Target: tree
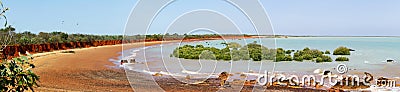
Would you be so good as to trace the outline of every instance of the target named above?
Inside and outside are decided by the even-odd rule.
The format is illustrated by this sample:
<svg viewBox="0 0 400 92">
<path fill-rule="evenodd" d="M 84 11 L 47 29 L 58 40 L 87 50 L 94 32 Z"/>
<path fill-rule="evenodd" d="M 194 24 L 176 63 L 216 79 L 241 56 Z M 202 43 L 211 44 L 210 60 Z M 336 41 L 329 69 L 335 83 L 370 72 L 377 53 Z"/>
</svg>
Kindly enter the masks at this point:
<svg viewBox="0 0 400 92">
<path fill-rule="evenodd" d="M 213 53 L 214 52 L 208 51 L 210 50 L 205 50 L 204 52 L 203 50 L 199 57 L 199 59 L 212 60 L 216 60 L 216 58 Z"/>
<path fill-rule="evenodd" d="M 292 52 L 292 50 L 288 50 L 284 53 L 289 54 L 293 53 Z"/>
<path fill-rule="evenodd" d="M 338 57 L 334 60 L 337 61 L 349 61 L 349 58 L 345 57 Z"/>
<path fill-rule="evenodd" d="M 4 20 L 4 28 L 1 28 L 0 31 L 0 59 L 1 60 L 5 58 L 7 58 L 4 53 L 3 51 L 7 46 L 8 45 L 12 42 L 13 35 L 15 30 L 15 28 L 9 25 L 8 26 L 8 21 L 6 16 L 5 13 L 10 9 L 8 8 L 3 6 L 3 4 L 1 0 L 0 1 L 0 2 L 1 7 L 0 12 L 1 10 L 0 15 L 2 18 L 0 18 L 0 19 L 4 18 L 5 22 Z"/>
<path fill-rule="evenodd" d="M 59 34 L 61 35 L 61 39 L 64 40 L 68 40 L 68 34 L 62 33 L 63 34 Z"/>
<path fill-rule="evenodd" d="M 324 54 L 330 54 L 330 51 L 328 50 L 326 50 Z"/>
<path fill-rule="evenodd" d="M 297 61 L 303 61 L 303 57 L 299 56 L 301 57 L 294 57 L 294 60 Z"/>
<path fill-rule="evenodd" d="M 282 48 L 272 49 L 268 49 L 268 48 L 256 43 L 250 43 L 242 47 L 237 43 L 220 43 L 222 44 L 226 44 L 224 48 L 220 49 L 213 47 L 205 47 L 202 45 L 198 45 L 194 46 L 190 45 L 186 45 L 179 47 L 176 48 L 171 55 L 179 58 L 190 59 L 199 59 L 199 55 L 200 55 L 200 59 L 211 59 L 206 57 L 215 57 L 215 60 L 231 60 L 235 61 L 242 60 L 251 60 L 256 61 L 269 60 L 273 60 L 274 62 L 287 61 L 293 61 L 293 60 L 297 61 L 310 60 L 318 62 L 316 63 L 325 62 L 332 62 L 332 58 L 329 56 L 323 54 L 327 53 L 331 53 L 327 50 L 325 52 L 315 49 L 311 49 L 307 47 L 302 50 L 298 50 L 294 52 L 296 50 L 286 50 Z M 237 48 L 239 47 L 241 49 L 232 49 L 232 47 Z M 336 58 L 341 60 L 344 58 Z M 207 53 L 203 52 L 207 50 Z M 293 57 L 291 56 L 292 54 L 293 52 Z"/>
<path fill-rule="evenodd" d="M 309 51 L 311 49 L 307 47 L 302 50 L 304 51 Z"/>
<path fill-rule="evenodd" d="M 49 33 L 41 32 L 38 34 L 38 38 L 43 39 L 41 42 L 42 43 L 48 42 L 49 37 L 50 39 L 50 34 Z"/>
<path fill-rule="evenodd" d="M 316 62 L 318 63 L 323 62 L 332 62 L 332 61 L 331 57 L 324 55 L 323 56 L 316 58 Z"/>
<path fill-rule="evenodd" d="M 305 60 L 312 60 L 313 59 L 312 55 L 308 54 L 303 55 L 301 57 Z"/>
<path fill-rule="evenodd" d="M 277 55 L 276 58 L 275 62 L 276 60 L 276 62 L 281 61 L 292 61 L 293 60 L 291 56 L 289 55 Z"/>
<path fill-rule="evenodd" d="M 24 36 L 21 37 L 16 41 L 22 45 L 25 45 L 30 44 L 30 39 L 28 37 Z"/>
<path fill-rule="evenodd" d="M 341 46 L 341 47 L 336 48 L 334 51 L 333 55 L 350 55 L 350 49 L 349 49 L 346 47 Z"/>
<path fill-rule="evenodd" d="M 27 59 L 29 58 L 25 56 L 22 56 L 18 58 L 13 58 L 13 60 L 11 60 L 1 59 L 0 72 L 0 91 L 3 92 L 22 92 L 26 90 L 29 90 L 34 91 L 33 87 L 38 86 L 37 81 L 39 80 L 39 76 L 38 76 L 30 69 L 35 68 L 35 67 L 31 60 L 34 58 Z M 4 23 L 5 28 L 0 29 L 0 41 L 2 46 L 0 48 L 0 53 L 3 54 L 2 50 L 8 45 L 10 44 L 13 37 L 13 32 L 15 29 L 7 24 L 7 17 L 5 16 L 5 12 L 9 9 L 4 7 L 1 0 L 0 0 L 1 8 L 2 6 L 0 16 L 2 16 L 5 20 L 5 25 Z M 27 40 L 28 37 L 23 38 Z"/>
</svg>

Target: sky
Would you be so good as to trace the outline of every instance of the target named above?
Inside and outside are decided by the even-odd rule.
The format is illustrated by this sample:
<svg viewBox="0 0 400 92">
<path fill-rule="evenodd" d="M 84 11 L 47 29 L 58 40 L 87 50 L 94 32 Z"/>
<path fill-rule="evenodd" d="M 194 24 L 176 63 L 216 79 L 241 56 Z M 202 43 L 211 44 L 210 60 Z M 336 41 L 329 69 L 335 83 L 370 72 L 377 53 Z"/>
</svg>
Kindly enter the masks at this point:
<svg viewBox="0 0 400 92">
<path fill-rule="evenodd" d="M 268 14 L 270 20 L 275 34 L 286 35 L 305 35 L 328 36 L 400 36 L 400 0 L 260 0 L 265 10 Z M 29 31 L 33 33 L 59 31 L 70 33 L 99 34 L 105 35 L 106 34 L 123 34 L 131 12 L 138 0 L 39 0 L 2 0 L 4 5 L 11 9 L 7 13 L 8 21 L 12 26 L 16 27 L 17 32 Z M 154 25 L 149 28 L 150 33 L 164 33 L 167 26 L 179 16 L 190 10 L 197 9 L 203 9 L 214 10 L 221 14 L 214 14 L 211 12 L 201 12 L 217 18 L 222 16 L 218 15 L 226 15 L 230 20 L 235 22 L 239 29 L 244 31 L 243 33 L 253 33 L 245 31 L 254 30 L 248 20 L 235 8 L 218 0 L 205 0 L 199 1 L 179 0 L 173 4 L 160 13 L 160 17 L 155 18 Z M 213 23 L 226 27 L 231 27 L 229 21 L 210 21 Z M 212 17 L 203 17 L 193 21 L 200 21 Z M 227 29 L 219 33 L 227 33 L 232 29 Z M 141 30 L 136 30 L 132 33 L 141 33 Z M 196 24 L 205 24 L 209 22 L 205 21 Z M 180 25 L 187 24 L 182 20 Z M 182 33 L 191 31 L 192 30 L 186 30 Z"/>
</svg>

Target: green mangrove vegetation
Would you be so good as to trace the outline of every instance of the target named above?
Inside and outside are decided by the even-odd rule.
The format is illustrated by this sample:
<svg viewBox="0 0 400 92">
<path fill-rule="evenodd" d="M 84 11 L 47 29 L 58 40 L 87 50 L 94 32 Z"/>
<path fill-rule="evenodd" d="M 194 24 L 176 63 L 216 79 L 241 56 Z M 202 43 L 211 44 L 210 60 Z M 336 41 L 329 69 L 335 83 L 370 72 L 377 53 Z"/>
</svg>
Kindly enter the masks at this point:
<svg viewBox="0 0 400 92">
<path fill-rule="evenodd" d="M 326 49 L 325 54 L 331 54 L 329 50 L 327 50 Z"/>
<path fill-rule="evenodd" d="M 338 57 L 334 60 L 337 61 L 349 61 L 349 58 L 340 56 L 341 57 Z"/>
<path fill-rule="evenodd" d="M 323 62 L 332 62 L 332 61 L 331 57 L 325 55 L 321 55 L 323 56 L 317 57 L 315 61 L 318 63 Z"/>
<path fill-rule="evenodd" d="M 352 50 L 346 47 L 341 46 L 341 47 L 336 48 L 334 51 L 333 55 L 350 55 L 350 51 Z M 349 61 L 349 58 L 348 58 L 344 56 L 340 56 L 336 58 L 335 61 Z"/>
<path fill-rule="evenodd" d="M 198 45 L 194 46 L 190 45 L 185 45 L 177 48 L 173 51 L 173 55 L 172 56 L 180 58 L 189 59 L 199 59 L 201 56 L 201 59 L 223 60 L 231 60 L 235 61 L 240 60 L 251 60 L 255 61 L 268 60 L 273 60 L 274 54 L 272 50 L 258 44 L 254 43 L 247 44 L 246 46 L 240 46 L 240 44 L 236 43 L 221 43 L 226 45 L 226 47 L 221 49 L 213 47 L 205 47 L 202 45 Z"/>
<path fill-rule="evenodd" d="M 220 43 L 225 45 L 225 47 L 220 49 L 213 47 L 206 47 L 202 45 L 196 45 L 194 46 L 190 45 L 186 45 L 179 47 L 175 48 L 173 52 L 170 56 L 186 59 L 195 59 L 218 60 L 226 60 L 226 61 L 230 60 L 234 61 L 243 60 L 251 60 L 255 61 L 268 60 L 272 60 L 276 62 L 283 61 L 304 61 L 302 60 L 314 61 L 318 63 L 325 62 L 333 62 L 332 58 L 329 56 L 330 52 L 329 50 L 323 51 L 315 49 L 311 49 L 307 47 L 302 50 L 286 50 L 282 48 L 273 49 L 269 49 L 266 47 L 256 43 L 257 42 L 250 43 L 244 46 L 234 42 L 228 43 Z M 335 50 L 337 52 L 347 47 L 340 47 Z M 347 60 L 342 57 L 340 57 L 339 60 L 334 60 L 336 61 Z M 348 57 L 347 59 L 348 62 Z"/>
<path fill-rule="evenodd" d="M 341 47 L 338 48 L 334 50 L 333 56 L 334 55 L 350 55 L 350 49 L 346 47 L 341 46 Z"/>
</svg>

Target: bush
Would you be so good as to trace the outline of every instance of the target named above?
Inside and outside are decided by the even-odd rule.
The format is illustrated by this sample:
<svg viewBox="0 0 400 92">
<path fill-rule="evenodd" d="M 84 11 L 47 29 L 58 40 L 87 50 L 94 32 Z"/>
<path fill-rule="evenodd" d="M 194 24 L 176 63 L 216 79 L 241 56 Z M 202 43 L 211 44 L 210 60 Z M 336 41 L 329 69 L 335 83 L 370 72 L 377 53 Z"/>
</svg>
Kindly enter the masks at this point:
<svg viewBox="0 0 400 92">
<path fill-rule="evenodd" d="M 334 60 L 337 61 L 349 61 L 349 58 L 345 57 L 338 57 Z"/>
<path fill-rule="evenodd" d="M 292 57 L 289 55 L 277 55 L 276 58 L 275 62 L 276 60 L 276 62 L 283 61 L 293 61 Z"/>
<path fill-rule="evenodd" d="M 279 55 L 283 54 L 282 55 L 286 53 L 284 49 L 282 48 L 277 48 L 276 53 Z"/>
<path fill-rule="evenodd" d="M 227 47 L 220 49 L 213 47 L 206 47 L 202 45 L 198 45 L 194 46 L 190 45 L 186 45 L 179 47 L 175 48 L 172 54 L 172 56 L 180 58 L 189 59 L 202 59 L 221 60 L 231 60 L 235 61 L 242 60 L 248 60 L 253 59 L 253 61 L 260 61 L 264 58 L 262 57 L 268 58 L 275 57 L 269 54 L 271 54 L 269 50 L 265 47 L 258 44 L 252 43 L 240 48 L 239 50 L 237 49 L 241 46 L 237 43 L 228 43 L 232 45 L 227 45 L 225 46 Z M 229 48 L 229 46 L 230 46 L 234 49 Z M 205 54 L 204 51 L 208 51 Z"/>
<path fill-rule="evenodd" d="M 312 60 L 313 58 L 310 54 L 306 54 L 302 56 L 304 60 Z"/>
<path fill-rule="evenodd" d="M 324 55 L 320 57 L 317 57 L 316 60 L 317 63 L 326 62 L 332 62 L 332 61 L 331 57 Z"/>
<path fill-rule="evenodd" d="M 295 52 L 294 55 L 294 57 L 300 57 L 300 53 L 299 52 Z"/>
<path fill-rule="evenodd" d="M 213 53 L 214 52 L 212 52 L 208 50 L 204 50 L 206 51 L 201 51 L 203 52 L 199 55 L 199 59 L 211 60 L 215 60 L 216 58 Z"/>
<path fill-rule="evenodd" d="M 250 58 L 254 60 L 252 61 L 261 61 L 262 59 L 261 51 L 260 53 L 256 52 L 252 51 L 254 52 L 250 52 Z"/>
<path fill-rule="evenodd" d="M 329 50 L 326 50 L 324 54 L 331 54 Z"/>
<path fill-rule="evenodd" d="M 342 47 L 337 47 L 339 48 L 335 49 L 333 55 L 350 55 L 350 49 L 349 49 L 346 47 L 340 46 Z"/>
<path fill-rule="evenodd" d="M 4 60 L 0 66 L 0 91 L 3 92 L 17 92 L 30 91 L 28 90 L 34 91 L 33 87 L 38 86 L 37 81 L 39 81 L 39 76 L 36 75 L 31 69 L 36 67 L 29 61 L 28 57 L 22 56 L 19 58 L 14 58 L 13 60 L 9 60 L 9 61 Z"/>
<path fill-rule="evenodd" d="M 292 50 L 288 50 L 284 53 L 289 54 L 293 53 L 292 52 Z"/>
<path fill-rule="evenodd" d="M 303 57 L 295 57 L 294 60 L 297 61 L 303 61 Z"/>
<path fill-rule="evenodd" d="M 330 54 L 330 51 L 326 50 L 326 52 L 315 49 L 311 49 L 307 47 L 302 50 L 297 50 L 295 53 L 294 50 L 285 50 L 282 48 L 273 49 L 269 49 L 259 44 L 253 43 L 248 44 L 242 47 L 237 43 L 224 43 L 227 44 L 231 44 L 225 46 L 227 47 L 220 49 L 213 47 L 205 47 L 202 45 L 198 45 L 194 46 L 190 45 L 186 45 L 179 47 L 176 48 L 171 55 L 175 57 L 177 57 L 187 59 L 200 59 L 223 60 L 230 60 L 234 61 L 243 60 L 251 60 L 255 61 L 270 60 L 274 60 L 275 62 L 284 61 L 293 61 L 293 60 L 297 61 L 310 60 L 318 62 L 316 63 L 325 62 L 332 62 L 332 61 L 331 57 L 323 54 Z M 344 47 L 341 47 L 334 51 L 337 53 L 343 50 L 350 50 Z M 348 61 L 348 58 L 342 57 L 338 57 L 340 58 L 336 58 L 336 61 L 341 61 L 343 60 Z M 291 53 L 293 53 L 293 57 L 292 58 Z M 236 48 L 237 49 L 232 49 L 232 48 Z"/>
</svg>

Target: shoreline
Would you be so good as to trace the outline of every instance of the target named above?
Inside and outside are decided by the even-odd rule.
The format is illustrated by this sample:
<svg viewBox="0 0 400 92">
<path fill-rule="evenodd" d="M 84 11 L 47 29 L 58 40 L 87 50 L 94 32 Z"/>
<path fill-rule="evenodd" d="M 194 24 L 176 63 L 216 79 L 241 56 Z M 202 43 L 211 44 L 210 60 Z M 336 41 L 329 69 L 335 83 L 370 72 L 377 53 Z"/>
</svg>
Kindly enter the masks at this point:
<svg viewBox="0 0 400 92">
<path fill-rule="evenodd" d="M 137 88 L 138 87 L 145 87 L 145 90 L 156 91 L 156 89 L 161 90 L 168 92 L 193 92 L 200 91 L 205 92 L 210 91 L 236 91 L 251 92 L 255 90 L 261 91 L 264 90 L 268 92 L 271 91 L 307 91 L 318 92 L 322 92 L 330 90 L 331 89 L 325 89 L 303 88 L 284 87 L 276 86 L 268 86 L 268 88 L 262 88 L 254 89 L 254 85 L 252 83 L 248 83 L 243 81 L 232 85 L 237 87 L 240 86 L 244 86 L 241 88 L 232 88 L 234 87 L 220 88 L 219 85 L 219 80 L 216 78 L 209 78 L 208 77 L 207 82 L 198 84 L 187 84 L 175 79 L 170 75 L 165 75 L 159 72 L 159 73 L 152 74 L 148 73 L 130 70 L 125 70 L 132 73 L 129 74 L 130 78 L 136 80 L 135 82 L 139 82 L 138 80 L 145 80 L 140 82 L 144 82 L 146 83 L 132 83 L 135 84 Z M 184 41 L 187 42 L 204 41 L 202 40 L 194 40 L 190 41 Z M 153 84 L 156 83 L 157 87 L 150 86 L 147 84 Z M 258 38 L 265 38 L 263 37 L 253 37 L 249 38 L 245 38 L 247 39 Z M 210 40 L 220 40 L 218 39 L 207 39 Z M 140 89 L 140 91 L 144 91 L 144 89 Z M 149 88 L 154 88 L 152 89 L 147 89 Z M 253 80 L 248 80 L 251 81 Z"/>
<path fill-rule="evenodd" d="M 145 46 L 158 44 L 162 43 L 159 41 L 154 42 L 142 42 L 126 44 L 111 45 L 95 47 L 76 49 L 65 50 L 50 52 L 35 54 L 31 56 L 35 57 L 33 62 L 37 66 L 33 70 L 36 74 L 40 76 L 39 87 L 35 89 L 38 91 L 133 91 L 125 74 L 124 69 L 120 68 L 112 68 L 109 66 L 117 66 L 109 59 L 117 59 L 121 54 L 122 50 L 125 50 Z M 76 53 L 60 53 L 63 51 L 73 51 Z M 122 48 L 123 46 L 129 48 Z"/>
<path fill-rule="evenodd" d="M 189 90 L 187 89 L 183 89 L 182 86 L 180 86 L 178 85 L 183 85 L 187 85 L 187 84 L 171 80 L 172 79 L 167 79 L 159 77 L 157 76 L 159 75 L 154 76 L 159 78 L 153 78 L 161 85 L 159 86 L 164 86 L 163 88 L 168 91 L 173 90 L 173 91 L 184 90 Z M 324 90 L 322 91 L 342 90 L 340 91 L 347 90 L 358 90 L 356 89 L 344 89 L 338 88 L 340 89 L 333 88 L 317 89 L 303 88 L 299 87 L 301 88 L 296 88 L 280 87 L 272 87 L 274 88 L 283 90 L 281 89 L 288 89 L 304 91 L 309 90 L 319 91 Z M 358 89 L 361 90 L 368 90 L 366 89 Z M 165 74 L 165 76 L 171 76 L 166 74 Z M 162 74 L 164 73 L 160 72 L 158 73 Z M 177 85 L 177 86 L 173 86 L 173 85 Z M 198 88 L 194 88 L 192 89 L 196 89 Z M 204 89 L 208 89 L 210 88 L 206 88 Z M 187 87 L 185 86 L 183 86 L 183 87 Z M 380 75 L 375 75 L 378 76 Z M 165 83 L 166 82 L 168 83 Z M 163 84 L 165 85 L 162 85 Z M 176 89 L 173 89 L 174 88 Z"/>
<path fill-rule="evenodd" d="M 109 66 L 117 66 L 110 59 L 120 60 L 118 57 L 122 56 L 122 51 L 130 49 L 153 45 L 165 43 L 179 42 L 181 40 L 173 40 L 169 41 L 159 41 L 143 42 L 139 42 L 124 44 L 110 45 L 94 47 L 73 49 L 61 50 L 49 52 L 40 53 L 36 53 L 31 56 L 34 57 L 33 63 L 37 66 L 33 70 L 36 74 L 40 76 L 39 87 L 35 88 L 35 91 L 57 92 L 58 91 L 133 91 L 128 80 L 123 68 L 112 68 Z M 222 38 L 213 38 L 209 39 L 197 39 L 183 40 L 183 42 L 199 41 L 206 40 L 217 40 Z M 73 51 L 76 53 L 61 53 L 64 51 Z M 228 37 L 224 39 L 234 39 L 238 37 Z M 253 37 L 239 37 L 241 38 L 255 38 Z"/>
<path fill-rule="evenodd" d="M 38 67 L 33 70 L 41 77 L 39 84 L 41 87 L 36 88 L 36 91 L 133 91 L 129 82 L 127 78 L 125 70 L 121 68 L 112 68 L 108 66 L 117 66 L 110 59 L 120 60 L 118 58 L 122 55 L 121 51 L 137 48 L 165 43 L 169 43 L 180 42 L 179 40 L 174 40 L 172 41 L 163 41 L 145 42 L 141 42 L 125 44 L 111 45 L 95 47 L 77 49 L 63 50 L 62 51 L 75 51 L 75 54 L 67 53 L 62 53 L 59 51 L 44 53 L 35 54 L 32 56 L 36 57 L 34 60 L 36 66 Z M 182 90 L 191 91 L 205 88 L 204 86 L 198 85 L 190 85 L 187 90 L 185 84 L 166 78 L 154 77 L 159 84 L 163 87 L 165 91 L 175 91 Z M 320 90 L 307 89 L 301 88 L 297 89 L 283 88 L 274 88 L 274 89 L 291 91 L 289 90 L 318 91 L 322 91 Z M 194 39 L 182 41 L 184 42 L 188 42 L 208 40 L 220 40 L 218 39 Z M 242 91 L 251 91 L 250 89 L 246 88 Z M 215 87 L 210 89 L 215 91 Z M 257 37 L 248 37 L 251 38 L 259 38 Z M 234 37 L 229 39 L 235 39 Z"/>
</svg>

